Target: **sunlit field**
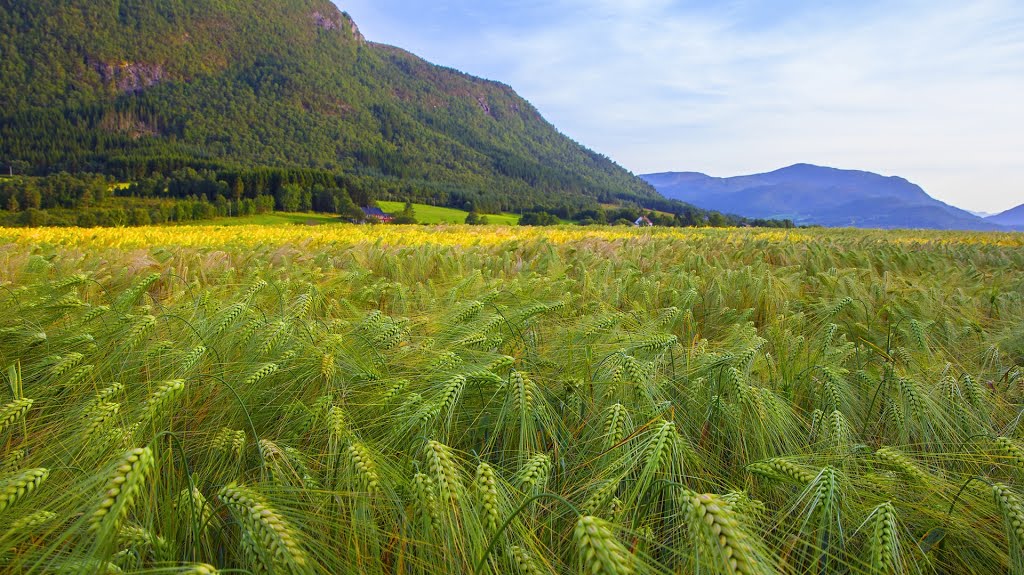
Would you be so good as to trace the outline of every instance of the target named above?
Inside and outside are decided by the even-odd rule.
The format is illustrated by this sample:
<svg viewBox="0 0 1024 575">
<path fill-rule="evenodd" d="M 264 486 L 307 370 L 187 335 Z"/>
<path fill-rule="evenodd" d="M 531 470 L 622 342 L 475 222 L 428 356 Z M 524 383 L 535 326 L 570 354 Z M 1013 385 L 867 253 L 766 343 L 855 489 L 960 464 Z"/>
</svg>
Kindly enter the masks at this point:
<svg viewBox="0 0 1024 575">
<path fill-rule="evenodd" d="M 461 224 L 465 222 L 468 212 L 463 210 L 420 204 L 414 204 L 415 217 L 419 223 L 430 224 Z M 484 214 L 487 218 L 488 223 L 502 225 L 518 225 L 519 216 L 515 214 Z M 401 214 L 404 208 L 404 202 L 377 201 L 378 205 L 386 212 L 396 215 Z"/>
<path fill-rule="evenodd" d="M 0 571 L 14 573 L 589 574 L 1024 573 L 1024 239 L 1022 235 L 817 230 L 338 226 L 222 226 L 118 229 L 0 229 L 0 369 Z"/>
</svg>

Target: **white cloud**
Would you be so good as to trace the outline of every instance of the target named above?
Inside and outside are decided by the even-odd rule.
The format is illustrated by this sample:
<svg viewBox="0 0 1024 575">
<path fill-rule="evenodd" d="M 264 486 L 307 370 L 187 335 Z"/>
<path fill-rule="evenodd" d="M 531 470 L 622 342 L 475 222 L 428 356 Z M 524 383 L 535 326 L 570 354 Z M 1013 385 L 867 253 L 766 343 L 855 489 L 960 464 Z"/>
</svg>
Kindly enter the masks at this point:
<svg viewBox="0 0 1024 575">
<path fill-rule="evenodd" d="M 941 199 L 968 208 L 996 211 L 1024 202 L 1024 163 L 1019 156 L 1019 140 L 1024 128 L 1024 6 L 1014 0 L 862 2 L 852 3 L 752 0 L 712 3 L 659 0 L 559 0 L 520 4 L 502 20 L 443 22 L 445 43 L 424 27 L 399 27 L 405 37 L 385 38 L 438 61 L 508 83 L 529 99 L 562 131 L 635 171 L 696 170 L 725 175 L 767 170 L 798 162 L 810 162 L 903 175 Z M 402 14 L 387 14 L 386 22 L 401 22 Z M 458 13 L 451 1 L 445 14 Z"/>
</svg>

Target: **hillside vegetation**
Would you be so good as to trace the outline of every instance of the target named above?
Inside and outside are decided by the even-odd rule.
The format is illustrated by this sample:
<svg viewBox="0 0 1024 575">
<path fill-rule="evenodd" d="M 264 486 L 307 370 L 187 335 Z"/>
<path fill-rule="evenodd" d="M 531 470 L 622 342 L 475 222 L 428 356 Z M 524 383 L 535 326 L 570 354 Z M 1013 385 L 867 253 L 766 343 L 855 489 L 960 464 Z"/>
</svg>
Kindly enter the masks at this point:
<svg viewBox="0 0 1024 575">
<path fill-rule="evenodd" d="M 428 224 L 461 224 L 465 222 L 469 212 L 463 210 L 419 204 L 414 204 L 415 217 L 419 223 Z M 517 225 L 520 217 L 515 214 L 481 214 L 486 217 L 488 224 Z M 398 215 L 404 210 L 404 202 L 395 202 L 379 201 L 379 205 L 385 212 Z"/>
<path fill-rule="evenodd" d="M 405 227 L 339 225 L 314 235 L 294 226 L 140 228 L 136 230 L 0 229 L 0 295 L 8 311 L 0 319 L 0 548 L 3 569 L 11 573 L 587 574 L 1024 573 L 1024 433 L 1020 416 L 1024 403 L 1024 254 L 1021 235 L 729 230 L 636 230 L 619 228 Z"/>
<path fill-rule="evenodd" d="M 382 199 L 423 200 L 460 207 L 470 201 L 483 211 L 498 212 L 539 205 L 591 206 L 598 201 L 664 201 L 652 188 L 604 157 L 562 136 L 508 86 L 434 66 L 402 50 L 365 41 L 354 22 L 327 0 L 19 0 L 0 3 L 0 163 L 22 173 L 97 172 L 132 181 L 185 168 L 237 171 L 260 167 L 297 168 L 347 174 L 348 191 Z"/>
</svg>

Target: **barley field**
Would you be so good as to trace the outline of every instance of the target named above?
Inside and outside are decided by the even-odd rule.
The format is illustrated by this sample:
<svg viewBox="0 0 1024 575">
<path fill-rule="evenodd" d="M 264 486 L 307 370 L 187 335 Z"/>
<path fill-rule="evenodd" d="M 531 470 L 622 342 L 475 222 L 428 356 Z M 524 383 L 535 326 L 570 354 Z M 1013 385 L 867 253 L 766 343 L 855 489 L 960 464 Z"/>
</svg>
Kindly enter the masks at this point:
<svg viewBox="0 0 1024 575">
<path fill-rule="evenodd" d="M 528 574 L 779 574 L 1024 573 L 1024 235 L 826 230 L 670 230 L 340 226 L 318 229 L 260 226 L 0 230 L 0 570 L 5 573 Z"/>
</svg>

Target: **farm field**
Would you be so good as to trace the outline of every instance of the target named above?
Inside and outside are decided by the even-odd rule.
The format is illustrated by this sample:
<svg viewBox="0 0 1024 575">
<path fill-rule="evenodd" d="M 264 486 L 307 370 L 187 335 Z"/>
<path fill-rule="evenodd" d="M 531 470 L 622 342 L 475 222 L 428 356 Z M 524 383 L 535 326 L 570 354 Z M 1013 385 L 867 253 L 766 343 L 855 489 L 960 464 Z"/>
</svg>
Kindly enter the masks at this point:
<svg viewBox="0 0 1024 575">
<path fill-rule="evenodd" d="M 452 208 L 433 206 L 422 204 L 413 204 L 414 211 L 418 222 L 425 224 L 460 224 L 464 223 L 469 212 Z M 520 217 L 516 214 L 480 214 L 487 217 L 490 224 L 509 225 L 517 225 Z M 378 201 L 378 205 L 387 213 L 397 215 L 401 213 L 405 206 L 404 202 Z"/>
<path fill-rule="evenodd" d="M 1024 235 L 834 230 L 547 228 L 443 226 L 265 226 L 249 225 L 117 229 L 0 229 L 0 369 L 0 571 L 21 573 L 570 574 L 1024 573 Z"/>
<path fill-rule="evenodd" d="M 209 222 L 203 222 L 204 225 L 231 226 L 254 226 L 303 225 L 307 226 L 345 223 L 342 218 L 333 214 L 309 213 L 273 212 L 272 213 L 260 214 L 249 216 L 223 217 L 214 219 Z"/>
</svg>

